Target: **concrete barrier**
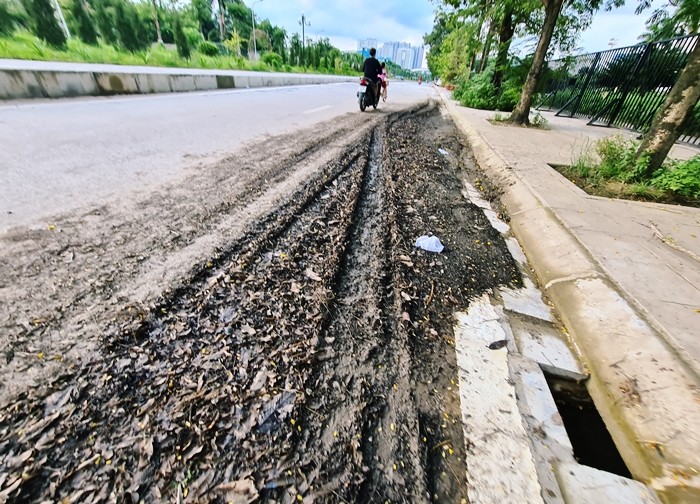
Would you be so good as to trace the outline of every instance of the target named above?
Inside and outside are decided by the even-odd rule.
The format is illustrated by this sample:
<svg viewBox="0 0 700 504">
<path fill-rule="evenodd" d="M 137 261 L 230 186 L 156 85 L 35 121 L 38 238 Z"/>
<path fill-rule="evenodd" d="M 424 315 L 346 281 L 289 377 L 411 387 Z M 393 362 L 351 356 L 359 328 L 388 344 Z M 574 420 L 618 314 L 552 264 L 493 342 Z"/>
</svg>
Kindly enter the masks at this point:
<svg viewBox="0 0 700 504">
<path fill-rule="evenodd" d="M 48 69 L 16 69 L 0 68 L 0 100 L 39 98 L 53 98 L 125 94 L 143 94 L 241 88 L 249 88 L 348 82 L 354 81 L 356 77 L 282 74 L 267 73 L 245 74 L 224 71 L 220 73 L 204 70 L 200 73 L 190 69 L 155 69 L 152 73 L 142 67 L 132 72 L 126 66 L 123 72 L 76 70 L 64 71 Z"/>
</svg>

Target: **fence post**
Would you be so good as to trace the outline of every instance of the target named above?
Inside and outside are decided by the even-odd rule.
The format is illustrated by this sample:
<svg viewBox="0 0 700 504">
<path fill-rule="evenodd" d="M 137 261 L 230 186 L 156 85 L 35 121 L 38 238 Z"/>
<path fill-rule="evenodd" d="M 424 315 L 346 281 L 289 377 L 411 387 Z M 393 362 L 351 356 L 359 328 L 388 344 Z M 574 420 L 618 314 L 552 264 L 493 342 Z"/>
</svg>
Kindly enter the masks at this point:
<svg viewBox="0 0 700 504">
<path fill-rule="evenodd" d="M 599 61 L 601 56 L 601 52 L 597 52 L 595 57 L 587 75 L 585 81 L 574 105 L 571 112 L 570 117 L 574 116 L 582 100 L 584 94 L 594 73 Z"/>
</svg>

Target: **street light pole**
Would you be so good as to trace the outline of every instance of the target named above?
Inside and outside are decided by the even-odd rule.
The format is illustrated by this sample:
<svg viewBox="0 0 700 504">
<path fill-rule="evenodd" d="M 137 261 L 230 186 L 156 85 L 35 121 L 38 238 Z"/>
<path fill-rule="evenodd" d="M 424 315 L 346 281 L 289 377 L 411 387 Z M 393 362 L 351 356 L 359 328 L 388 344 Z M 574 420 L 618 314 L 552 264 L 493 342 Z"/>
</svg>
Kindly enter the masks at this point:
<svg viewBox="0 0 700 504">
<path fill-rule="evenodd" d="M 257 60 L 257 48 L 256 44 L 255 23 L 254 8 L 255 4 L 256 4 L 263 1 L 264 0 L 256 0 L 251 6 L 252 29 L 252 34 L 254 45 L 254 60 Z"/>
</svg>

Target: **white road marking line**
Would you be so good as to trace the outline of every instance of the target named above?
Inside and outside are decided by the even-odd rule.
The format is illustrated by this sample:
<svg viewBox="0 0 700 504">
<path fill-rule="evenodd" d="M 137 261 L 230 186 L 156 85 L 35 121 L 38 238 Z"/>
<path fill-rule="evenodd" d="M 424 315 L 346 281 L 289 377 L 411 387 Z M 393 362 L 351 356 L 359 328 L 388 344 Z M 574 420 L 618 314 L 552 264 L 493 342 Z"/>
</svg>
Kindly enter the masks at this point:
<svg viewBox="0 0 700 504">
<path fill-rule="evenodd" d="M 331 108 L 330 104 L 326 106 L 324 106 L 313 109 L 307 110 L 302 113 L 306 114 L 309 114 L 317 112 Z"/>
</svg>

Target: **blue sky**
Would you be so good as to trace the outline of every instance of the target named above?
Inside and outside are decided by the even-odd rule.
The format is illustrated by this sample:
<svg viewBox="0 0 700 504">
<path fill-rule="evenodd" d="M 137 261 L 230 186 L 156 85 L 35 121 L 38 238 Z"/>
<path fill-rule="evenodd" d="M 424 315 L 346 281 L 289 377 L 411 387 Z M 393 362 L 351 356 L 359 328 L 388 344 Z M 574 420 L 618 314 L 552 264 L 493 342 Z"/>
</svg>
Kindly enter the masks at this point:
<svg viewBox="0 0 700 504">
<path fill-rule="evenodd" d="M 290 35 L 302 31 L 298 23 L 303 10 L 311 26 L 306 27 L 307 37 L 328 37 L 334 45 L 344 50 L 355 49 L 357 39 L 375 38 L 381 41 L 404 41 L 416 45 L 421 44 L 423 35 L 432 29 L 434 5 L 430 0 L 263 0 L 254 4 L 254 10 L 258 19 L 267 18 L 274 24 L 284 27 Z M 638 0 L 627 0 L 627 5 L 611 12 L 600 11 L 596 16 L 592 25 L 581 37 L 580 46 L 587 52 L 608 49 L 611 37 L 616 47 L 636 44 L 639 35 L 644 31 L 644 22 L 649 16 L 649 10 L 639 16 L 633 14 Z M 666 0 L 655 0 L 654 5 L 661 6 Z M 252 0 L 244 0 L 248 6 L 252 5 Z"/>
</svg>

